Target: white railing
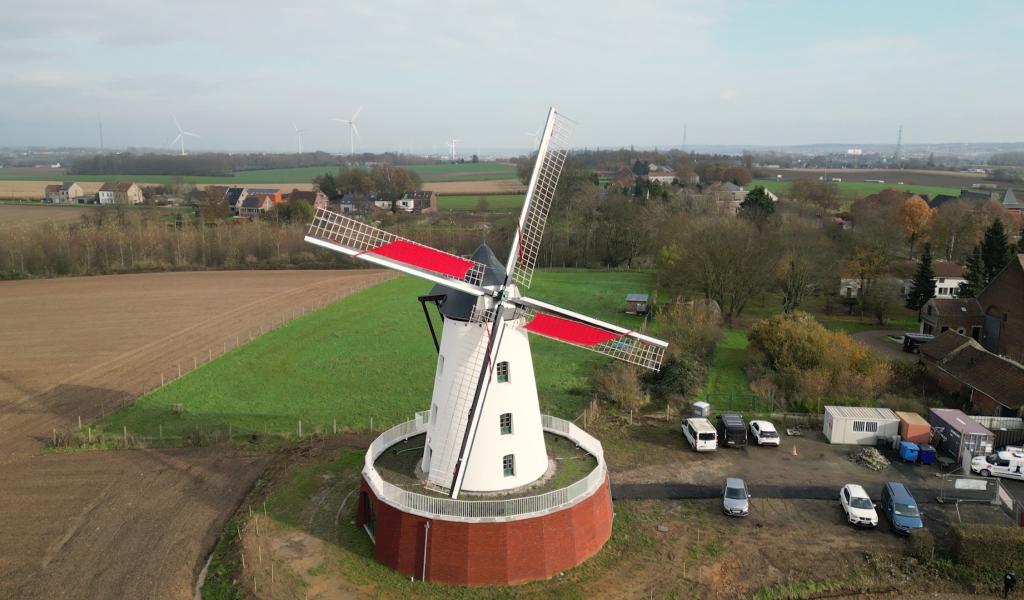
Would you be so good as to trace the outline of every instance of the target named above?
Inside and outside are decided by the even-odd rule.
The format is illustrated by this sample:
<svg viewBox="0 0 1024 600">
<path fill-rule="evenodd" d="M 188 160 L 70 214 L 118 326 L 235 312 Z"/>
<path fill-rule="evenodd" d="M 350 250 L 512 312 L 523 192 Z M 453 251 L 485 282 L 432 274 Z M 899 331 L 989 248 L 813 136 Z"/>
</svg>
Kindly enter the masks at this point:
<svg viewBox="0 0 1024 600">
<path fill-rule="evenodd" d="M 587 476 L 564 488 L 533 496 L 506 499 L 484 500 L 453 500 L 449 498 L 429 496 L 401 488 L 383 480 L 374 467 L 375 460 L 386 450 L 397 443 L 426 432 L 430 411 L 418 412 L 414 420 L 402 423 L 384 432 L 372 442 L 366 453 L 363 476 L 379 499 L 402 511 L 426 517 L 460 521 L 508 521 L 535 517 L 568 507 L 590 497 L 604 482 L 607 476 L 607 469 L 603 456 L 603 449 L 599 441 L 569 421 L 547 415 L 542 415 L 542 425 L 545 431 L 567 438 L 596 458 L 598 465 Z"/>
</svg>

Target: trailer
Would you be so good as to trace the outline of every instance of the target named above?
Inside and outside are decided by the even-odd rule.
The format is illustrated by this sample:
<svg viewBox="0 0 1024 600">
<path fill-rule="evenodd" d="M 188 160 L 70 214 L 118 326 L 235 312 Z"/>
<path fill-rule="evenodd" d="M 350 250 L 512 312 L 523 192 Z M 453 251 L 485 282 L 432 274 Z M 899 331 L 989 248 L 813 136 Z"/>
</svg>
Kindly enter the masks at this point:
<svg viewBox="0 0 1024 600">
<path fill-rule="evenodd" d="M 934 408 L 929 410 L 927 418 L 938 441 L 938 449 L 960 461 L 965 452 L 971 457 L 991 453 L 994 443 L 994 435 L 960 410 Z"/>
<path fill-rule="evenodd" d="M 830 444 L 878 445 L 879 439 L 892 440 L 899 433 L 899 419 L 892 410 L 884 408 L 837 406 L 824 406 L 823 433 Z"/>
</svg>

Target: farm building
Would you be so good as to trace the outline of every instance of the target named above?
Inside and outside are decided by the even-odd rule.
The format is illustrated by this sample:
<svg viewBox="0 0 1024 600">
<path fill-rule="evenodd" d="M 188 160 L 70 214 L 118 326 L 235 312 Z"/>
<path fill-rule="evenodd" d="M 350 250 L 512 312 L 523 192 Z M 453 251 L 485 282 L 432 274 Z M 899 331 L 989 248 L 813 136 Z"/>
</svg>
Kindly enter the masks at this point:
<svg viewBox="0 0 1024 600">
<path fill-rule="evenodd" d="M 919 444 L 926 444 L 930 443 L 931 433 L 931 426 L 926 419 L 917 413 L 896 411 L 895 414 L 900 419 L 899 428 L 899 434 L 902 440 L 913 442 Z"/>
<path fill-rule="evenodd" d="M 141 204 L 144 200 L 143 192 L 137 184 L 130 182 L 108 182 L 103 184 L 98 193 L 98 203 L 102 205 L 113 204 Z"/>
<path fill-rule="evenodd" d="M 835 406 L 826 406 L 823 422 L 823 433 L 830 444 L 838 444 L 875 445 L 879 438 L 891 438 L 899 434 L 899 419 L 892 410 L 883 408 Z"/>
<path fill-rule="evenodd" d="M 989 453 L 993 450 L 994 435 L 960 410 L 952 409 L 940 409 L 934 408 L 929 410 L 927 419 L 939 440 L 937 447 L 951 456 L 959 457 L 965 452 L 971 456 L 975 456 Z"/>
<path fill-rule="evenodd" d="M 52 203 L 80 203 L 84 202 L 84 191 L 76 182 L 65 182 L 62 184 L 57 184 L 47 185 L 45 189 L 45 201 Z"/>
<path fill-rule="evenodd" d="M 634 294 L 628 294 L 625 299 L 626 305 L 625 313 L 639 315 L 647 314 L 649 310 L 649 296 L 646 294 L 632 293 Z"/>
</svg>

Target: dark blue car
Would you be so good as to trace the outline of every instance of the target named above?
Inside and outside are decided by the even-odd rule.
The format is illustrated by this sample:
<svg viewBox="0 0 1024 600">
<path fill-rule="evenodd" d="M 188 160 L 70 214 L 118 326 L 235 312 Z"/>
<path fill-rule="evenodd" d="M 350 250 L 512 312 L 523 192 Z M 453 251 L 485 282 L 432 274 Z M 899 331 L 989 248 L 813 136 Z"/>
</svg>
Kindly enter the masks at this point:
<svg viewBox="0 0 1024 600">
<path fill-rule="evenodd" d="M 909 535 L 913 529 L 920 529 L 924 527 L 918 505 L 906 487 L 901 482 L 887 482 L 883 488 L 880 506 L 895 532 L 902 535 Z"/>
</svg>

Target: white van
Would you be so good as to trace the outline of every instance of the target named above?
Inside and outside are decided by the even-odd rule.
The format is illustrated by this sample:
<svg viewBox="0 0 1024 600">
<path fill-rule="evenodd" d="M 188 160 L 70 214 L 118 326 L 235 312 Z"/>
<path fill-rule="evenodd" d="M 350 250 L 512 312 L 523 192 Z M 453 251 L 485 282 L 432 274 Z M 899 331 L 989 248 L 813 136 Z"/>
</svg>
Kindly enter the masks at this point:
<svg viewBox="0 0 1024 600">
<path fill-rule="evenodd" d="M 1009 448 L 984 456 L 974 457 L 971 462 L 971 471 L 986 477 L 995 476 L 1017 479 L 1024 479 L 1024 452 L 1019 448 Z"/>
<path fill-rule="evenodd" d="M 681 427 L 683 436 L 692 448 L 698 452 L 705 451 L 712 451 L 716 450 L 718 446 L 717 439 L 717 430 L 707 418 L 696 417 L 683 420 Z"/>
</svg>

